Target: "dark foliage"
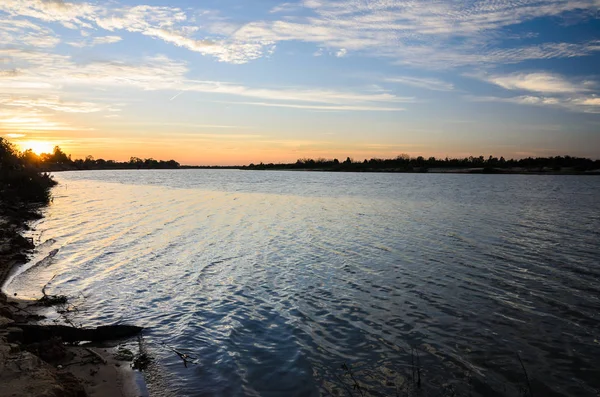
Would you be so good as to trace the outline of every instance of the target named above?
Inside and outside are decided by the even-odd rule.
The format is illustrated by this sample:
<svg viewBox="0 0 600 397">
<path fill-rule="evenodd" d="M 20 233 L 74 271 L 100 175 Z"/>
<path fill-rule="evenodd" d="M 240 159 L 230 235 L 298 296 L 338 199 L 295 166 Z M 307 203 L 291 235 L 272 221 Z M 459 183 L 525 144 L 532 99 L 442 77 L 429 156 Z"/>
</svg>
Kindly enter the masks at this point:
<svg viewBox="0 0 600 397">
<path fill-rule="evenodd" d="M 78 159 L 71 162 L 70 166 L 78 170 L 99 170 L 122 169 L 176 169 L 180 168 L 180 164 L 174 160 L 165 161 L 163 160 L 156 160 L 151 158 L 147 159 L 143 159 L 136 157 L 131 157 L 128 162 L 118 162 L 113 160 L 95 159 L 91 156 L 87 156 L 85 160 L 81 159 Z"/>
<path fill-rule="evenodd" d="M 31 153 L 27 152 L 23 153 L 19 153 L 11 143 L 0 137 L 0 201 L 7 205 L 18 205 L 26 203 L 45 204 L 49 202 L 50 198 L 50 188 L 57 183 L 47 174 L 41 172 L 34 163 L 30 162 L 28 157 Z"/>
<path fill-rule="evenodd" d="M 152 159 L 143 159 L 136 157 L 131 157 L 129 161 L 125 162 L 119 162 L 114 160 L 96 159 L 93 156 L 89 155 L 84 159 L 71 160 L 71 157 L 64 154 L 59 147 L 56 147 L 53 154 L 43 154 L 39 157 L 38 166 L 42 169 L 51 171 L 72 170 L 100 170 L 123 169 L 175 169 L 180 168 L 180 164 L 174 160 L 165 161 Z"/>
<path fill-rule="evenodd" d="M 90 155 L 83 159 L 72 160 L 71 156 L 64 153 L 62 149 L 58 146 L 54 148 L 53 153 L 44 153 L 40 155 L 35 154 L 31 149 L 20 153 L 8 141 L 2 140 L 6 152 L 10 153 L 13 162 L 17 161 L 34 172 L 41 171 L 46 172 L 57 171 L 80 170 L 100 170 L 123 169 L 175 169 L 180 168 L 180 164 L 174 160 L 165 161 L 152 159 L 143 159 L 136 157 L 131 157 L 129 161 L 124 162 L 120 162 L 112 160 L 96 159 Z"/>
<path fill-rule="evenodd" d="M 433 169 L 446 170 L 450 169 L 463 170 L 475 173 L 502 173 L 511 170 L 519 170 L 525 172 L 550 172 L 579 173 L 600 169 L 600 160 L 567 156 L 528 158 L 516 160 L 512 159 L 507 160 L 503 157 L 497 158 L 490 155 L 487 159 L 483 156 L 458 159 L 451 158 L 439 159 L 432 157 L 426 159 L 421 156 L 414 158 L 407 155 L 401 155 L 392 159 L 380 159 L 374 158 L 362 161 L 356 161 L 348 157 L 342 163 L 337 159 L 330 160 L 326 159 L 298 159 L 295 163 L 285 164 L 252 164 L 241 168 L 255 170 L 279 169 L 300 170 L 345 171 L 366 172 L 426 172 Z"/>
</svg>

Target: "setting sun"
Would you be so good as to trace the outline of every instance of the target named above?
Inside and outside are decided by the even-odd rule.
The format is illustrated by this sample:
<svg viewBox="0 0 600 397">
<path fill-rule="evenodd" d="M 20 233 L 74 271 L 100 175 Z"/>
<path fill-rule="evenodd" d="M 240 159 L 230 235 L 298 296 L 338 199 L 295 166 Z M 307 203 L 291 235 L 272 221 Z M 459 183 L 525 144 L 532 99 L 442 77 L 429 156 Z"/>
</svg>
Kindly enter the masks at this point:
<svg viewBox="0 0 600 397">
<path fill-rule="evenodd" d="M 40 141 L 33 140 L 29 141 L 25 141 L 19 144 L 23 151 L 31 149 L 35 154 L 40 155 L 43 153 L 52 153 L 54 146 L 50 142 L 44 141 Z"/>
</svg>

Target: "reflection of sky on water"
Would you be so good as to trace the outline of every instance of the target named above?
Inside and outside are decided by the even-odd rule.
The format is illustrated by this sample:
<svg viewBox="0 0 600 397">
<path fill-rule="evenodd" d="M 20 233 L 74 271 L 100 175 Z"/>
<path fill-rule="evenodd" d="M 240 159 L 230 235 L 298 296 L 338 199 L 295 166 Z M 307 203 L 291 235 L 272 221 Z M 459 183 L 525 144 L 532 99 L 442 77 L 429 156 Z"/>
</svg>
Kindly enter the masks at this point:
<svg viewBox="0 0 600 397">
<path fill-rule="evenodd" d="M 410 345 L 420 347 L 429 387 L 435 388 L 450 377 L 461 379 L 467 370 L 478 374 L 494 387 L 520 375 L 514 353 L 519 350 L 539 388 L 550 387 L 564 394 L 584 394 L 595 383 L 588 373 L 600 348 L 594 341 L 599 294 L 598 241 L 600 183 L 598 178 L 527 176 L 348 174 L 275 172 L 197 171 L 146 171 L 61 173 L 56 176 L 61 183 L 54 192 L 55 200 L 33 235 L 41 241 L 56 239 L 40 246 L 39 258 L 52 249 L 60 250 L 49 264 L 32 268 L 10 286 L 22 295 L 35 294 L 55 274 L 47 292 L 78 296 L 79 317 L 88 325 L 126 321 L 147 327 L 147 341 L 179 394 L 308 395 L 339 388 L 339 366 L 346 361 L 370 384 L 383 388 L 410 364 Z M 158 342 L 191 351 L 200 364 L 187 368 Z M 368 371 L 376 371 L 381 377 L 367 377 Z"/>
</svg>

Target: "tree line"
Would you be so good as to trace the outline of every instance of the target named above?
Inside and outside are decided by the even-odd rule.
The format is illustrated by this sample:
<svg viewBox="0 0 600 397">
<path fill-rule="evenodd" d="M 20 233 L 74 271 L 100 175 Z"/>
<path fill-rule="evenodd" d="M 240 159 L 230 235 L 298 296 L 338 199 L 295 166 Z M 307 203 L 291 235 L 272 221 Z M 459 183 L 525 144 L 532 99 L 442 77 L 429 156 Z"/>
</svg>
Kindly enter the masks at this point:
<svg viewBox="0 0 600 397">
<path fill-rule="evenodd" d="M 148 158 L 131 157 L 128 161 L 121 162 L 113 160 L 97 159 L 90 155 L 83 159 L 73 159 L 57 145 L 52 152 L 38 155 L 31 150 L 20 152 L 5 139 L 0 138 L 4 152 L 9 153 L 29 168 L 44 172 L 71 170 L 149 169 L 210 168 L 220 168 L 254 170 L 297 170 L 371 172 L 428 172 L 456 170 L 477 173 L 534 172 L 563 173 L 597 173 L 600 168 L 600 160 L 572 156 L 530 157 L 519 159 L 507 159 L 503 157 L 485 156 L 459 158 L 413 157 L 403 154 L 391 159 L 372 158 L 368 160 L 358 161 L 348 157 L 344 160 L 319 158 L 301 158 L 293 163 L 263 163 L 240 166 L 183 166 L 174 160 L 165 161 Z"/>
<path fill-rule="evenodd" d="M 122 169 L 176 169 L 181 166 L 176 160 L 157 160 L 150 158 L 143 159 L 138 157 L 131 157 L 129 161 L 121 162 L 113 160 L 97 159 L 90 155 L 83 159 L 78 159 L 72 160 L 71 155 L 67 155 L 59 146 L 56 146 L 52 153 L 45 153 L 38 155 L 31 150 L 26 150 L 19 155 L 25 162 L 41 170 L 46 171 L 83 170 L 99 170 Z"/>
<path fill-rule="evenodd" d="M 373 158 L 369 160 L 357 161 L 349 157 L 344 160 L 319 158 L 315 159 L 305 158 L 298 159 L 295 163 L 286 163 L 252 164 L 241 168 L 255 170 L 261 170 L 272 169 L 342 171 L 369 172 L 426 172 L 434 170 L 462 170 L 474 172 L 498 173 L 517 170 L 529 172 L 586 172 L 594 170 L 600 170 L 600 160 L 568 156 L 543 157 L 516 159 L 507 159 L 503 157 L 485 156 L 458 158 L 437 158 L 433 157 L 425 158 L 423 156 L 413 157 L 403 154 L 395 158 L 387 159 Z"/>
</svg>

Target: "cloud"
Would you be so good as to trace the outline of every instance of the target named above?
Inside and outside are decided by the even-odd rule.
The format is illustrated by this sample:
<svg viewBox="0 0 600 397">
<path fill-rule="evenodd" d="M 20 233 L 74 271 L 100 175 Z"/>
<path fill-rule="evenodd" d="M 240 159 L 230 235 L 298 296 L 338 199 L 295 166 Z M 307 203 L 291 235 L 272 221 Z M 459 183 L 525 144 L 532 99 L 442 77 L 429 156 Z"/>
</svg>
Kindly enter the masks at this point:
<svg viewBox="0 0 600 397">
<path fill-rule="evenodd" d="M 591 97 L 587 98 L 581 99 L 577 101 L 580 105 L 587 106 L 596 106 L 600 107 L 600 98 L 598 97 Z"/>
<path fill-rule="evenodd" d="M 388 92 L 357 91 L 320 88 L 274 88 L 252 87 L 229 82 L 196 80 L 187 78 L 188 68 L 186 63 L 174 60 L 162 55 L 145 58 L 131 62 L 103 61 L 95 61 L 83 64 L 74 62 L 69 56 L 52 56 L 46 53 L 8 49 L 0 49 L 0 57 L 10 59 L 9 66 L 19 69 L 18 81 L 13 77 L 0 78 L 0 86 L 6 89 L 5 94 L 23 94 L 24 87 L 33 87 L 38 90 L 44 89 L 50 92 L 61 90 L 68 86 L 131 87 L 146 90 L 168 90 L 174 93 L 170 97 L 181 91 L 207 93 L 218 95 L 252 98 L 280 103 L 286 102 L 292 105 L 300 103 L 309 104 L 323 104 L 340 107 L 336 110 L 352 110 L 351 106 L 364 107 L 387 107 L 381 104 L 414 103 L 413 97 L 400 97 Z M 18 82 L 18 86 L 11 88 L 10 83 Z M 91 110 L 95 104 L 88 104 Z M 56 103 L 51 106 L 62 106 Z"/>
<path fill-rule="evenodd" d="M 255 98 L 266 100 L 282 102 L 292 102 L 322 104 L 345 106 L 361 104 L 370 104 L 379 106 L 383 103 L 407 103 L 414 102 L 415 99 L 411 97 L 401 97 L 388 93 L 377 93 L 346 91 L 318 88 L 306 89 L 277 89 L 248 87 L 231 83 L 206 81 L 202 82 L 190 80 L 184 82 L 183 88 L 188 91 L 192 91 Z M 344 110 L 351 110 L 349 107 Z M 298 105 L 292 105 L 298 108 Z"/>
<path fill-rule="evenodd" d="M 600 41 L 594 40 L 577 43 L 546 43 L 522 47 L 491 49 L 486 46 L 468 46 L 464 45 L 458 46 L 424 46 L 399 48 L 395 54 L 399 59 L 394 64 L 430 69 L 444 69 L 468 66 L 480 66 L 510 64 L 516 64 L 526 61 L 535 60 L 569 58 L 589 56 L 600 50 Z"/>
<path fill-rule="evenodd" d="M 110 32 L 125 31 L 136 33 L 215 58 L 222 62 L 241 64 L 269 55 L 278 42 L 293 41 L 312 43 L 324 48 L 338 48 L 337 55 L 342 57 L 349 51 L 368 56 L 389 57 L 399 64 L 432 68 L 444 68 L 487 63 L 517 63 L 526 60 L 586 56 L 600 49 L 598 41 L 574 43 L 544 43 L 512 49 L 497 48 L 496 42 L 499 30 L 539 18 L 576 14 L 588 15 L 599 6 L 598 0 L 515 0 L 463 2 L 453 1 L 437 1 L 424 4 L 410 0 L 372 0 L 368 1 L 344 0 L 320 1 L 308 0 L 298 3 L 283 3 L 271 9 L 272 20 L 257 20 L 237 25 L 210 12 L 148 5 L 125 6 L 114 3 L 103 4 L 80 2 L 75 3 L 59 0 L 2 0 L 0 10 L 13 17 L 24 17 L 58 23 L 70 29 L 103 29 Z"/>
<path fill-rule="evenodd" d="M 466 99 L 476 102 L 501 102 L 522 105 L 540 106 L 545 107 L 557 108 L 580 113 L 589 113 L 600 114 L 600 98 L 593 96 L 582 96 L 574 97 L 554 96 L 526 95 L 514 97 L 476 96 L 467 96 Z"/>
<path fill-rule="evenodd" d="M 73 113 L 92 113 L 104 111 L 116 111 L 119 110 L 109 105 L 105 105 L 88 102 L 73 102 L 63 101 L 57 96 L 50 96 L 34 98 L 26 97 L 0 97 L 0 105 L 33 109 L 47 109 L 60 112 Z"/>
<path fill-rule="evenodd" d="M 450 91 L 454 89 L 453 84 L 442 81 L 437 79 L 431 78 L 425 78 L 405 76 L 398 76 L 394 77 L 390 77 L 383 80 L 387 82 L 394 83 L 411 86 L 424 89 L 436 91 Z"/>
<path fill-rule="evenodd" d="M 40 48 L 51 48 L 56 46 L 61 41 L 51 29 L 37 25 L 27 20 L 4 19 L 0 19 L 0 43 L 5 46 L 35 47 Z"/>
<path fill-rule="evenodd" d="M 215 41 L 204 39 L 200 40 L 191 38 L 184 35 L 180 32 L 173 30 L 149 28 L 142 32 L 144 35 L 160 39 L 164 41 L 189 50 L 216 57 L 220 61 L 237 64 L 242 64 L 261 57 L 265 53 L 269 51 L 264 48 L 273 45 L 273 41 L 264 40 L 253 42 L 235 42 Z"/>
<path fill-rule="evenodd" d="M 126 7 L 108 10 L 93 19 L 99 27 L 109 31 L 123 30 L 134 33 L 138 33 L 205 55 L 212 56 L 223 62 L 241 64 L 262 57 L 274 43 L 268 40 L 244 41 L 235 40 L 225 37 L 197 38 L 193 36 L 199 28 L 184 23 L 190 18 L 185 12 L 178 8 L 145 6 Z"/>
<path fill-rule="evenodd" d="M 68 44 L 72 46 L 81 48 L 86 47 L 92 47 L 97 45 L 112 44 L 117 43 L 123 39 L 119 36 L 101 36 L 99 37 L 95 37 L 81 41 L 77 42 L 69 42 Z"/>
<path fill-rule="evenodd" d="M 10 70 L 0 70 L 0 78 L 10 78 L 17 77 L 21 74 L 18 70 L 14 69 Z"/>
<path fill-rule="evenodd" d="M 598 50 L 598 42 L 578 43 L 543 43 L 533 46 L 514 49 L 497 48 L 496 41 L 500 29 L 538 18 L 556 16 L 569 12 L 588 11 L 597 7 L 597 0 L 508 0 L 500 2 L 431 2 L 424 4 L 411 1 L 389 0 L 353 1 L 341 0 L 324 3 L 314 1 L 304 2 L 304 6 L 313 10 L 313 16 L 297 15 L 292 19 L 250 22 L 236 31 L 234 36 L 236 40 L 258 42 L 299 41 L 311 43 L 328 48 L 342 48 L 367 55 L 395 58 L 398 64 L 436 68 L 444 68 L 485 63 L 515 63 L 530 59 L 540 59 L 579 56 L 584 56 Z"/>
<path fill-rule="evenodd" d="M 272 14 L 277 13 L 287 13 L 297 11 L 300 7 L 301 9 L 301 5 L 297 3 L 282 3 L 282 4 L 275 6 L 268 12 Z"/>
<path fill-rule="evenodd" d="M 102 37 L 95 37 L 93 40 L 93 45 L 110 44 L 116 43 L 122 40 L 122 38 L 118 36 L 104 36 Z"/>
<path fill-rule="evenodd" d="M 467 98 L 474 101 L 505 102 L 526 105 L 546 106 L 565 109 L 570 111 L 588 113 L 600 113 L 600 99 L 593 92 L 599 84 L 589 79 L 581 81 L 576 81 L 557 74 L 545 72 L 531 72 L 529 73 L 515 73 L 503 75 L 474 75 L 470 76 L 498 86 L 510 91 L 526 91 L 534 94 L 511 97 L 503 97 L 487 96 L 479 97 L 473 96 Z"/>
<path fill-rule="evenodd" d="M 35 133 L 50 131 L 82 130 L 59 121 L 55 121 L 53 115 L 36 110 L 28 109 L 11 109 L 7 110 L 0 108 L 0 132 L 12 134 Z"/>
<path fill-rule="evenodd" d="M 321 1 L 313 0 L 304 0 L 303 3 L 304 6 L 308 8 L 317 8 L 322 6 L 322 2 Z"/>
<path fill-rule="evenodd" d="M 509 90 L 520 90 L 543 93 L 557 93 L 561 94 L 578 93 L 589 91 L 593 86 L 592 81 L 585 81 L 581 83 L 574 83 L 559 75 L 545 72 L 536 72 L 534 73 L 516 73 L 505 75 L 479 76 L 480 79 Z"/>
<path fill-rule="evenodd" d="M 341 58 L 346 56 L 347 52 L 348 51 L 344 48 L 343 48 L 336 52 L 336 57 Z"/>
<path fill-rule="evenodd" d="M 178 8 L 170 7 L 160 7 L 144 5 L 130 7 L 124 6 L 118 7 L 100 6 L 89 3 L 71 3 L 58 0 L 3 0 L 0 4 L 0 10 L 12 16 L 35 18 L 47 22 L 57 22 L 70 29 L 94 29 L 94 26 L 112 32 L 121 30 L 140 34 L 164 41 L 168 43 L 210 56 L 214 57 L 221 61 L 240 64 L 259 58 L 267 53 L 274 43 L 266 40 L 244 41 L 233 40 L 227 37 L 205 38 L 194 38 L 193 35 L 198 29 L 185 23 L 189 18 L 186 12 Z M 86 41 L 79 43 L 69 43 L 76 46 L 88 46 L 106 43 L 101 41 Z"/>
<path fill-rule="evenodd" d="M 366 106 L 358 106 L 346 105 L 342 106 L 328 105 L 312 105 L 292 104 L 280 103 L 258 102 L 228 102 L 230 103 L 242 105 L 260 106 L 269 107 L 280 107 L 297 109 L 308 110 L 333 111 L 380 111 L 389 112 L 404 111 L 407 109 L 396 107 Z"/>
<path fill-rule="evenodd" d="M 12 16 L 28 17 L 50 22 L 57 22 L 70 29 L 75 29 L 78 27 L 92 27 L 86 20 L 92 19 L 100 9 L 96 6 L 89 3 L 72 3 L 59 0 L 3 0 L 0 4 L 0 10 Z"/>
</svg>

